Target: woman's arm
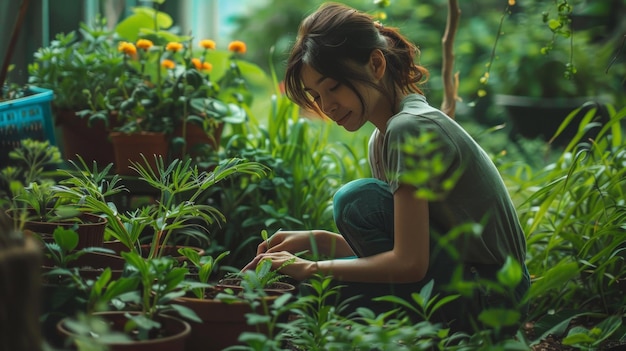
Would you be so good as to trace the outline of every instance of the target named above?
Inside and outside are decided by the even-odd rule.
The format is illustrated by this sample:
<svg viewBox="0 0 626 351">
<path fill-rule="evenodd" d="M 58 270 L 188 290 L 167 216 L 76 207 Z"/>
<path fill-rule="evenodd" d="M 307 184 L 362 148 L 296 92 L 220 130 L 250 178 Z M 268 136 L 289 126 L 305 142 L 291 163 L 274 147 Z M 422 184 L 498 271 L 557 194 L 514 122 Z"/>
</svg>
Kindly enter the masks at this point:
<svg viewBox="0 0 626 351">
<path fill-rule="evenodd" d="M 329 260 L 314 262 L 298 258 L 291 264 L 282 269 L 282 273 L 289 275 L 299 280 L 309 278 L 316 273 L 332 275 L 335 279 L 343 281 L 382 283 L 392 282 L 399 283 L 417 282 L 423 279 L 428 269 L 429 257 L 429 237 L 428 204 L 427 200 L 417 199 L 414 194 L 414 188 L 407 185 L 401 185 L 394 195 L 394 224 L 395 228 L 394 237 L 394 248 L 390 251 L 367 257 L 347 260 Z M 272 267 L 277 268 L 288 259 L 293 259 L 293 255 L 285 251 L 260 254 L 253 261 L 257 262 L 264 258 L 272 258 Z"/>
<path fill-rule="evenodd" d="M 414 188 L 407 185 L 401 185 L 394 194 L 394 245 L 393 250 L 375 255 L 354 260 L 333 260 L 318 262 L 317 268 L 321 273 L 330 274 L 336 279 L 345 281 L 364 282 L 388 282 L 403 283 L 416 282 L 423 279 L 428 269 L 429 259 L 429 235 L 428 204 L 427 200 L 417 199 L 414 193 Z"/>
</svg>

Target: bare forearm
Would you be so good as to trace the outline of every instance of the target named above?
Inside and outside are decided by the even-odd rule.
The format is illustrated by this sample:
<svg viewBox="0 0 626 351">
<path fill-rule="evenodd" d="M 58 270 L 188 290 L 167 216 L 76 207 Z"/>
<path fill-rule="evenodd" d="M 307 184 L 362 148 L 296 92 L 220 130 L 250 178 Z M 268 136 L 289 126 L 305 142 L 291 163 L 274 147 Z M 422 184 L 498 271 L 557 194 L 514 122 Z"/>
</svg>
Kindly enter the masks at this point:
<svg viewBox="0 0 626 351">
<path fill-rule="evenodd" d="M 326 257 L 338 258 L 345 257 L 354 256 L 355 254 L 349 245 L 343 237 L 339 234 L 328 231 L 322 230 L 314 230 L 310 232 L 312 232 L 314 236 L 316 244 L 318 245 L 318 250 L 320 254 Z"/>
<path fill-rule="evenodd" d="M 341 259 L 318 261 L 316 267 L 317 273 L 324 275 L 331 275 L 335 279 L 341 281 L 378 283 L 407 283 L 420 281 L 424 276 L 423 272 L 427 270 L 428 263 L 422 260 L 408 259 L 404 259 L 399 256 L 393 251 L 389 251 L 377 255 L 353 259 Z"/>
</svg>

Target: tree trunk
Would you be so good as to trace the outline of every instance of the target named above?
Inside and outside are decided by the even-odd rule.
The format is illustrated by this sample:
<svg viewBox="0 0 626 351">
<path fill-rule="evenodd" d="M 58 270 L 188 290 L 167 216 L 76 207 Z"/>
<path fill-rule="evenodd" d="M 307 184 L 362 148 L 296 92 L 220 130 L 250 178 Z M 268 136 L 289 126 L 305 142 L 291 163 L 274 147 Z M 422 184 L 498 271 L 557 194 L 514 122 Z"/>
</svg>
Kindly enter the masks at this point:
<svg viewBox="0 0 626 351">
<path fill-rule="evenodd" d="M 458 97 L 459 76 L 458 72 L 453 75 L 454 61 L 454 41 L 458 26 L 461 11 L 458 4 L 458 0 L 448 0 L 448 12 L 445 32 L 442 38 L 442 48 L 443 52 L 442 67 L 442 75 L 444 91 L 444 97 L 440 109 L 453 119 L 455 116 L 456 102 L 459 98 Z"/>
</svg>

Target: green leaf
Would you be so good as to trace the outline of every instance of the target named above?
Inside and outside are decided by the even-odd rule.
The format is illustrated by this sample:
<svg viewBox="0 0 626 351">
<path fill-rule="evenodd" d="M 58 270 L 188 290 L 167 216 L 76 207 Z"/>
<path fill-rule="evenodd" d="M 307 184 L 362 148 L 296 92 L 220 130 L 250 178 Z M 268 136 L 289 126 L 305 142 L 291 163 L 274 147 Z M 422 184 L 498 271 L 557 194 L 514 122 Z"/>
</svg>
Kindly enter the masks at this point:
<svg viewBox="0 0 626 351">
<path fill-rule="evenodd" d="M 53 233 L 53 238 L 54 240 L 64 252 L 68 252 L 72 251 L 77 247 L 79 240 L 79 236 L 74 230 L 70 229 L 65 229 L 62 227 L 57 227 Z"/>
<path fill-rule="evenodd" d="M 518 324 L 520 320 L 521 315 L 519 311 L 512 310 L 506 309 L 488 309 L 481 312 L 478 317 L 479 320 L 489 326 L 495 328 L 499 328 L 503 326 L 510 326 Z"/>
<path fill-rule="evenodd" d="M 497 273 L 497 277 L 499 282 L 505 286 L 511 288 L 515 288 L 520 282 L 523 276 L 522 269 L 521 265 L 514 259 L 510 256 L 507 256 L 505 263 L 501 269 Z"/>
</svg>

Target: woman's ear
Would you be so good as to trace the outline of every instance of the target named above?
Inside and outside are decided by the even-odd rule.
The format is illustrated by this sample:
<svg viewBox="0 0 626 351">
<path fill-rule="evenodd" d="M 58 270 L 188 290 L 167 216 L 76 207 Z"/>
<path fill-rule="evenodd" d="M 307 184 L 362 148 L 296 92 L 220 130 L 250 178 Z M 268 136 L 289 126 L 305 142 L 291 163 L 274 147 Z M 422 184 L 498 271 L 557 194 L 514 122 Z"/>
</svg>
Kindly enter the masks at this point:
<svg viewBox="0 0 626 351">
<path fill-rule="evenodd" d="M 386 69 L 386 60 L 384 55 L 380 49 L 374 49 L 370 55 L 369 65 L 375 79 L 380 80 L 384 76 Z"/>
</svg>

